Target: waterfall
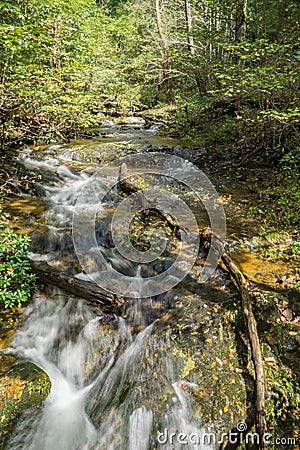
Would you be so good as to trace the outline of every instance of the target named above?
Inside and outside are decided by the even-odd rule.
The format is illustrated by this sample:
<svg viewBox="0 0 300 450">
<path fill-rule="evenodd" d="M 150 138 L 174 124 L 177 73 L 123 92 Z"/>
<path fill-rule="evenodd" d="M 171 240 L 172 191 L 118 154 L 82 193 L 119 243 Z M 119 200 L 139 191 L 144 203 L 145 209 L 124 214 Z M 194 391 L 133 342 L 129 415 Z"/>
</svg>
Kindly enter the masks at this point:
<svg viewBox="0 0 300 450">
<path fill-rule="evenodd" d="M 193 418 L 189 393 L 181 389 L 182 381 L 176 367 L 176 357 L 172 356 L 172 343 L 168 334 L 157 330 L 158 321 L 151 315 L 152 299 L 132 298 L 122 312 L 123 317 L 106 316 L 82 299 L 70 296 L 55 288 L 48 288 L 47 293 L 38 290 L 32 303 L 26 308 L 23 323 L 16 333 L 7 352 L 21 356 L 45 370 L 51 380 L 52 386 L 50 394 L 41 407 L 23 414 L 7 447 L 11 450 L 101 450 L 196 449 L 203 450 L 215 448 L 204 444 L 182 444 L 177 438 L 163 443 L 157 439 L 166 430 L 170 433 L 192 433 L 202 437 L 204 431 L 201 423 Z M 89 171 L 84 169 L 73 169 L 69 164 L 73 157 L 72 148 L 52 146 L 37 160 L 29 149 L 24 154 L 24 162 L 29 168 L 45 175 L 43 187 L 49 207 L 32 238 L 32 258 L 48 260 L 52 264 L 58 265 L 75 260 L 71 239 L 71 223 L 74 204 L 81 189 L 89 178 Z M 112 248 L 111 259 L 116 265 L 123 266 Z M 133 264 L 127 269 L 140 274 L 140 269 Z M 162 400 L 164 391 L 169 393 L 170 400 Z M 150 130 L 147 135 L 152 136 L 155 130 Z M 104 221 L 101 225 L 102 232 L 106 226 Z"/>
</svg>

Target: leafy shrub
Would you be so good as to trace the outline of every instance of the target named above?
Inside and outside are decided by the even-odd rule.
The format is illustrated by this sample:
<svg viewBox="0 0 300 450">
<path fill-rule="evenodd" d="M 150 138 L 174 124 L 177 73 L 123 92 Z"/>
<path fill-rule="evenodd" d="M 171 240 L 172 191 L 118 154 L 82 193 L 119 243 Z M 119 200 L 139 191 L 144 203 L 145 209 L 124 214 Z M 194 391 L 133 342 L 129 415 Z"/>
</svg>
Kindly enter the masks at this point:
<svg viewBox="0 0 300 450">
<path fill-rule="evenodd" d="M 32 273 L 28 257 L 29 237 L 17 235 L 13 230 L 6 228 L 4 224 L 0 221 L 0 300 L 6 308 L 15 306 L 16 305 L 20 307 L 21 304 L 29 300 L 36 287 L 36 279 L 35 274 Z"/>
</svg>

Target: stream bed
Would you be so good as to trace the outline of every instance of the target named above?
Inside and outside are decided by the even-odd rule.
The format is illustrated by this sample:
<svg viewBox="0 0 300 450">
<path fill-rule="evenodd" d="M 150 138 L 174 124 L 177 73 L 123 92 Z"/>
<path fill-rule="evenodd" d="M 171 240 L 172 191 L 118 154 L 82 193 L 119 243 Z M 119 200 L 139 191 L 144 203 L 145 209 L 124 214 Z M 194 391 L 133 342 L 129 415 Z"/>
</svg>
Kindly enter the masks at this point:
<svg viewBox="0 0 300 450">
<path fill-rule="evenodd" d="M 223 325 L 236 315 L 237 292 L 226 274 L 218 268 L 206 283 L 198 283 L 199 273 L 202 269 L 204 256 L 200 251 L 197 262 L 186 276 L 167 291 L 152 296 L 142 297 L 143 286 L 133 285 L 132 295 L 117 309 L 107 313 L 83 299 L 68 295 L 56 287 L 46 286 L 40 287 L 33 300 L 25 310 L 22 322 L 5 352 L 22 357 L 42 368 L 50 378 L 52 386 L 50 394 L 42 406 L 24 412 L 8 444 L 6 449 L 57 450 L 125 450 L 218 449 L 222 435 L 246 420 L 247 412 L 253 391 L 253 368 L 241 369 L 241 353 L 246 352 L 235 343 L 235 331 Z M 158 136 L 159 124 L 147 129 L 136 124 L 131 126 L 108 126 L 102 128 L 97 138 L 64 145 L 25 149 L 20 156 L 29 173 L 39 177 L 35 195 L 17 198 L 9 204 L 10 212 L 24 212 L 18 226 L 31 234 L 31 258 L 43 261 L 81 279 L 87 279 L 87 275 L 78 262 L 72 232 L 74 209 L 80 194 L 98 168 L 127 155 L 136 154 L 155 155 L 157 151 L 193 161 L 193 150 L 181 146 L 178 141 Z M 98 208 L 96 224 L 97 243 L 109 264 L 127 276 L 147 277 L 167 270 L 174 261 L 171 249 L 166 258 L 151 262 L 150 269 L 120 257 L 113 245 L 110 224 L 117 207 L 118 194 L 112 191 L 104 199 Z M 150 178 L 146 180 L 152 188 L 160 180 L 167 190 L 181 196 L 194 212 L 200 228 L 210 224 L 204 207 L 177 183 Z M 140 230 L 137 242 L 144 238 Z M 104 183 L 113 176 L 108 172 Z M 82 212 L 88 206 L 80 205 Z"/>
</svg>

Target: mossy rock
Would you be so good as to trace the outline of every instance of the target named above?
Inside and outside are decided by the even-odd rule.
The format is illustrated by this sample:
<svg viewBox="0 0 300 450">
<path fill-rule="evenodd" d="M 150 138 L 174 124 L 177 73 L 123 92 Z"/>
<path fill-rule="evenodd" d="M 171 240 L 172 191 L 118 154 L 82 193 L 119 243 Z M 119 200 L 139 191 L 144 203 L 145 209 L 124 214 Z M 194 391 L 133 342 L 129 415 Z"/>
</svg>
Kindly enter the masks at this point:
<svg viewBox="0 0 300 450">
<path fill-rule="evenodd" d="M 0 312 L 0 350 L 4 349 L 8 347 L 13 336 L 19 324 L 22 317 L 22 310 L 17 307 L 12 307 L 14 308 L 2 309 Z M 1 372 L 1 366 L 0 368 L 0 374 Z M 0 363 L 1 365 L 1 360 Z"/>
<path fill-rule="evenodd" d="M 146 346 L 145 353 L 142 364 L 143 371 L 141 379 L 142 387 L 137 393 L 133 388 L 130 394 L 134 407 L 145 407 L 155 413 L 154 426 L 157 432 L 163 429 L 166 417 L 178 410 L 179 414 L 178 418 L 180 422 L 180 411 L 185 409 L 184 402 L 188 405 L 186 410 L 191 413 L 189 420 L 198 427 L 209 426 L 216 431 L 218 440 L 222 433 L 231 430 L 240 422 L 244 422 L 249 419 L 251 407 L 250 401 L 254 394 L 253 378 L 241 360 L 239 345 L 230 324 L 230 315 L 235 313 L 234 308 L 230 309 L 224 305 L 205 303 L 197 294 L 193 295 L 183 294 L 178 288 L 178 293 L 174 298 L 176 309 L 173 313 L 162 316 L 160 324 L 162 328 L 150 336 Z M 176 399 L 175 388 L 182 392 L 183 400 Z"/>
<path fill-rule="evenodd" d="M 115 119 L 115 123 L 118 125 L 144 125 L 146 120 L 141 117 L 137 117 L 131 116 L 133 117 L 122 117 Z"/>
<path fill-rule="evenodd" d="M 28 409 L 36 406 L 42 403 L 48 397 L 51 387 L 51 383 L 47 374 L 41 369 L 34 364 L 11 355 L 6 355 L 0 352 L 0 449 L 4 449 L 13 430 L 22 412 Z"/>
</svg>

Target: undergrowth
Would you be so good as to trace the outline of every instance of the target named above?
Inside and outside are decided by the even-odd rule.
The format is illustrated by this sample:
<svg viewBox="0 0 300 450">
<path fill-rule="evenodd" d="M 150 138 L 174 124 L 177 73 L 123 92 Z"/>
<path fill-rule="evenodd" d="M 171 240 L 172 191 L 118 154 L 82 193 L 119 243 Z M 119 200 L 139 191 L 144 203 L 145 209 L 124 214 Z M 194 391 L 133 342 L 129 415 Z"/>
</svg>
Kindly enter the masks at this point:
<svg viewBox="0 0 300 450">
<path fill-rule="evenodd" d="M 15 306 L 20 306 L 25 302 L 29 300 L 36 288 L 36 276 L 32 273 L 28 257 L 29 237 L 26 235 L 22 236 L 16 234 L 13 230 L 8 228 L 0 220 L 0 300 L 6 309 Z"/>
</svg>

